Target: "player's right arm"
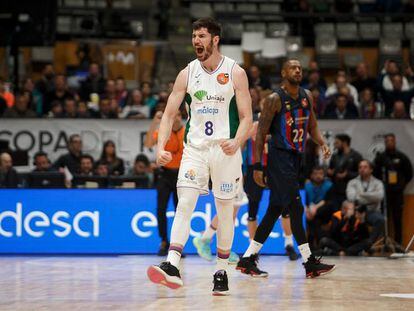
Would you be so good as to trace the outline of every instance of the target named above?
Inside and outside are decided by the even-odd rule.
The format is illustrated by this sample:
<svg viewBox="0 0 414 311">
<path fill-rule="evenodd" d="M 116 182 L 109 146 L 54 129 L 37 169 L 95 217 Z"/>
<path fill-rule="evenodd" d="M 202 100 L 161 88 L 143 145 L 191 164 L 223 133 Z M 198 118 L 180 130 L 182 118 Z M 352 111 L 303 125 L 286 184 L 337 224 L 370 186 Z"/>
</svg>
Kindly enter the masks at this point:
<svg viewBox="0 0 414 311">
<path fill-rule="evenodd" d="M 277 93 L 272 93 L 264 99 L 263 107 L 260 115 L 256 137 L 255 144 L 255 158 L 257 161 L 254 165 L 254 171 L 253 176 L 256 183 L 260 186 L 265 188 L 265 183 L 263 177 L 262 158 L 264 147 L 266 141 L 266 137 L 269 132 L 270 127 L 275 116 L 281 109 L 281 103 L 280 98 Z"/>
<path fill-rule="evenodd" d="M 170 152 L 164 150 L 165 146 L 170 136 L 173 123 L 174 123 L 174 119 L 180 106 L 184 99 L 187 90 L 187 86 L 188 66 L 178 74 L 178 75 L 174 84 L 173 90 L 168 99 L 168 101 L 163 115 L 161 121 L 158 134 L 157 153 L 157 163 L 162 166 L 166 164 L 172 160 L 172 156 Z"/>
</svg>

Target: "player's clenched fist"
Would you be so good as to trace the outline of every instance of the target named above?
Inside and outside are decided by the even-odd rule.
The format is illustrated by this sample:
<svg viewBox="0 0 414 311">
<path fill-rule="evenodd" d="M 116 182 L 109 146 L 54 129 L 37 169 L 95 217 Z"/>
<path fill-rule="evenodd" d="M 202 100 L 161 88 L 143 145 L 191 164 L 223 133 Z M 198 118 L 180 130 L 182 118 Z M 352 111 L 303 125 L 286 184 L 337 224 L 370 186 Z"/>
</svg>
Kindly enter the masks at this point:
<svg viewBox="0 0 414 311">
<path fill-rule="evenodd" d="M 225 154 L 228 155 L 234 155 L 240 146 L 238 142 L 234 139 L 227 139 L 229 140 L 225 140 L 220 143 L 220 146 Z"/>
<path fill-rule="evenodd" d="M 170 162 L 172 160 L 172 156 L 170 152 L 163 150 L 159 150 L 157 153 L 157 164 L 161 166 L 163 166 Z"/>
</svg>

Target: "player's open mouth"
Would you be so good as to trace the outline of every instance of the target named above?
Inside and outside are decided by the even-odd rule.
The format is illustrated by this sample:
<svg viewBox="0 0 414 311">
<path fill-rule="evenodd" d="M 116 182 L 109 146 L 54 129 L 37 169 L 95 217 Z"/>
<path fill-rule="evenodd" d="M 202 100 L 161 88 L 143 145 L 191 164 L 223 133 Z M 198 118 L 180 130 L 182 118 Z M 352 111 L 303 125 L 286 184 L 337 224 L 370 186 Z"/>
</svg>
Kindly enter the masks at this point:
<svg viewBox="0 0 414 311">
<path fill-rule="evenodd" d="M 199 54 L 203 53 L 204 49 L 203 47 L 196 47 L 196 53 Z"/>
</svg>

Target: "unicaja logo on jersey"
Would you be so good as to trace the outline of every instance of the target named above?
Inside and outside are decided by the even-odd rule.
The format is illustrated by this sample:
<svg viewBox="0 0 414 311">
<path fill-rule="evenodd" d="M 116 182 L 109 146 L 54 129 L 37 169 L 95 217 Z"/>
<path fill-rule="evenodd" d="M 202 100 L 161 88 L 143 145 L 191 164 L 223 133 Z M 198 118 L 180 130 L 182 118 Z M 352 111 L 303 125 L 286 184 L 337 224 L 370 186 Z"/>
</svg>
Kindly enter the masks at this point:
<svg viewBox="0 0 414 311">
<path fill-rule="evenodd" d="M 204 90 L 200 90 L 198 91 L 195 93 L 194 94 L 194 98 L 195 96 L 198 100 L 202 101 L 205 96 L 207 96 L 207 92 Z"/>
</svg>

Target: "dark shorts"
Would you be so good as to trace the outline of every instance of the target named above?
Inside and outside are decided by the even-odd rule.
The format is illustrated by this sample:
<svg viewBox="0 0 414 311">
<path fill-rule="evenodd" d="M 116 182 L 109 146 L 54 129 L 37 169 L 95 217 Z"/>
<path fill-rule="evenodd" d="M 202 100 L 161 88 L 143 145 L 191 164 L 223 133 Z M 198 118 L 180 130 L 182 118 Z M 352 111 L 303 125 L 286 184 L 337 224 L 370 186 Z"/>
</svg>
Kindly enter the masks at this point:
<svg viewBox="0 0 414 311">
<path fill-rule="evenodd" d="M 299 196 L 300 185 L 299 184 L 300 171 L 302 158 L 302 154 L 292 151 L 274 148 L 269 148 L 268 164 L 267 171 L 268 184 L 270 191 L 270 204 L 277 205 L 285 207 L 291 204 L 292 200 Z"/>
</svg>

